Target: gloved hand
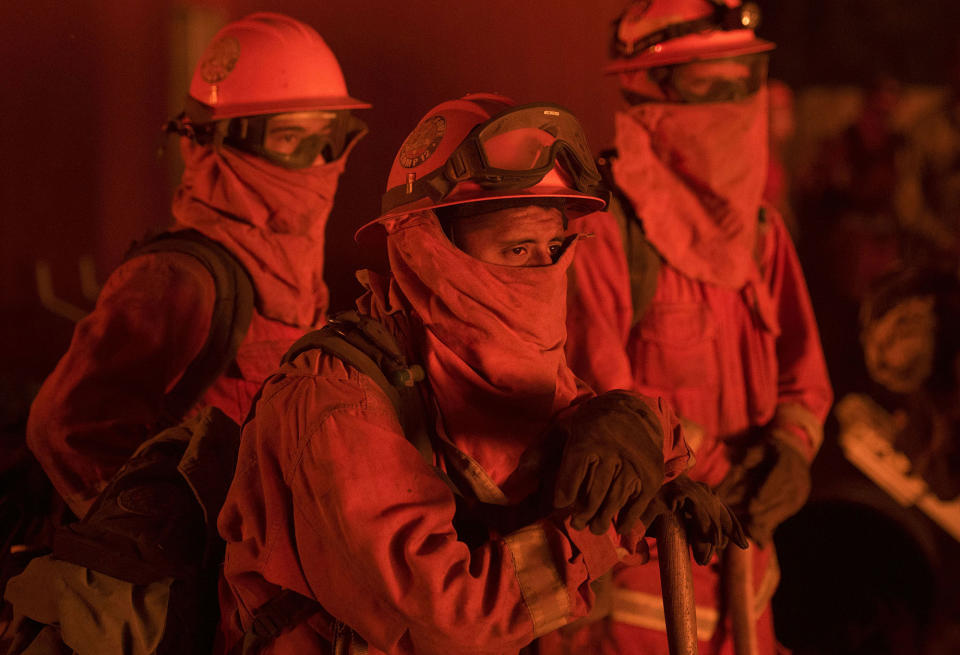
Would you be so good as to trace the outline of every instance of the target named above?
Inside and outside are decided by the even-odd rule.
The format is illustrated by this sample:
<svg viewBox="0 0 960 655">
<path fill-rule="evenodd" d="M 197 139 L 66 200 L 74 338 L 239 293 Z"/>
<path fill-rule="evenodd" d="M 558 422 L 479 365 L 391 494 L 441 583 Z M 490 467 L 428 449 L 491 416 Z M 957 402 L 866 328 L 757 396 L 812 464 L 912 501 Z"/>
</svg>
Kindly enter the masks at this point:
<svg viewBox="0 0 960 655">
<path fill-rule="evenodd" d="M 714 553 L 725 549 L 731 541 L 742 549 L 748 548 L 748 542 L 740 523 L 736 516 L 706 484 L 693 481 L 683 473 L 673 480 L 664 484 L 660 492 L 644 513 L 642 520 L 645 526 L 650 526 L 660 514 L 669 512 L 678 516 L 685 528 L 696 562 L 701 565 L 708 564 Z"/>
<path fill-rule="evenodd" d="M 736 451 L 731 469 L 716 490 L 717 495 L 736 513 L 751 538 L 762 546 L 770 542 L 774 531 L 778 525 L 798 511 L 805 504 L 810 492 L 810 466 L 805 456 L 785 439 L 769 433 L 760 439 Z"/>
<path fill-rule="evenodd" d="M 552 428 L 552 436 L 563 440 L 563 449 L 554 487 L 553 504 L 556 509 L 572 509 L 571 527 L 582 530 L 588 523 L 593 534 L 602 534 L 608 530 L 612 520 L 617 516 L 617 531 L 623 534 L 629 533 L 661 486 L 664 477 L 663 444 L 663 428 L 656 414 L 637 394 L 619 390 L 606 393 L 583 402 L 574 409 L 572 413 L 557 421 Z"/>
</svg>

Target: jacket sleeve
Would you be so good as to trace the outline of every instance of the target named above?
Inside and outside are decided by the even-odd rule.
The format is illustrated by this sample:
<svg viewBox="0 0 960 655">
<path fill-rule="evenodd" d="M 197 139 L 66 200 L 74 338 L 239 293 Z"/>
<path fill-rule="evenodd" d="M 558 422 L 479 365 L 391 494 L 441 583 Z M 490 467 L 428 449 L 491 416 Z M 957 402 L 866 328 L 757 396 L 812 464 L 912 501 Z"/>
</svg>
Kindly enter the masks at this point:
<svg viewBox="0 0 960 655">
<path fill-rule="evenodd" d="M 812 460 L 823 441 L 823 425 L 833 400 L 833 395 L 820 340 L 816 321 L 800 264 L 786 229 L 776 212 L 768 209 L 769 237 L 766 248 L 769 265 L 765 271 L 777 309 L 780 331 L 776 345 L 778 364 L 778 388 L 777 409 L 770 427 L 775 437 L 786 439 L 796 445 Z"/>
<path fill-rule="evenodd" d="M 456 506 L 453 493 L 406 439 L 384 394 L 351 371 L 349 380 L 316 379 L 291 385 L 291 391 L 258 406 L 256 419 L 247 426 L 243 437 L 263 444 L 275 437 L 277 428 L 295 419 L 305 426 L 310 407 L 320 405 L 330 408 L 291 455 L 289 477 L 297 568 L 301 569 L 310 593 L 325 609 L 362 635 L 371 645 L 388 652 L 445 653 L 504 653 L 518 650 L 534 638 L 586 613 L 593 596 L 588 584 L 618 561 L 617 545 L 610 536 L 570 531 L 566 526 L 546 519 L 471 549 L 458 539 L 453 523 Z M 341 398 L 360 399 L 332 406 Z"/>
<path fill-rule="evenodd" d="M 670 404 L 662 397 L 655 398 L 642 396 L 645 401 L 655 413 L 663 426 L 664 439 L 663 444 L 664 470 L 664 482 L 669 482 L 690 468 L 693 464 L 692 453 L 687 443 L 682 422 Z"/>
<path fill-rule="evenodd" d="M 27 429 L 27 443 L 56 488 L 75 514 L 82 517 L 96 496 L 146 436 L 161 413 L 164 394 L 173 387 L 206 340 L 215 300 L 214 281 L 202 264 L 185 254 L 164 253 L 140 256 L 125 263 L 108 278 L 92 313 L 77 324 L 68 350 L 41 387 L 31 408 Z"/>
<path fill-rule="evenodd" d="M 568 363 L 573 372 L 598 392 L 633 388 L 632 368 L 626 348 L 633 316 L 630 279 L 619 227 L 613 215 L 601 212 L 580 219 L 578 230 L 582 233 L 568 278 L 567 342 L 566 349 Z"/>
</svg>

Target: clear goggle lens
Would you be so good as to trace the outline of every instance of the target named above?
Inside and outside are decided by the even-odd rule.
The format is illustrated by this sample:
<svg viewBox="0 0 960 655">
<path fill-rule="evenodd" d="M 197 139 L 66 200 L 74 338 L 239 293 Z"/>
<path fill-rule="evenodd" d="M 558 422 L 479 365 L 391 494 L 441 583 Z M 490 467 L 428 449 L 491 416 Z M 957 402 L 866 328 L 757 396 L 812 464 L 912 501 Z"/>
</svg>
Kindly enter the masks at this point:
<svg viewBox="0 0 960 655">
<path fill-rule="evenodd" d="M 476 137 L 488 168 L 509 171 L 545 171 L 552 167 L 561 144 L 574 154 L 580 166 L 596 171 L 591 152 L 578 122 L 565 109 L 549 106 L 532 106 L 515 109 L 495 119 L 481 129 Z"/>
<path fill-rule="evenodd" d="M 231 120 L 224 140 L 225 144 L 264 158 L 274 163 L 289 169 L 305 168 L 338 159 L 350 143 L 366 129 L 364 123 L 346 111 L 325 111 L 321 110 L 248 117 Z"/>
<path fill-rule="evenodd" d="M 736 102 L 745 100 L 757 93 L 767 79 L 768 55 L 761 53 L 720 59 L 704 60 L 651 68 L 649 74 L 652 81 L 659 85 L 668 101 L 690 103 L 725 102 Z M 649 97 L 635 100 L 648 101 Z"/>
<path fill-rule="evenodd" d="M 338 130 L 338 115 L 334 112 L 317 111 L 282 114 L 269 117 L 266 122 L 262 146 L 265 154 L 274 159 L 286 162 L 313 163 L 321 156 L 325 162 L 334 154 L 332 146 L 335 139 L 334 135 Z"/>
</svg>

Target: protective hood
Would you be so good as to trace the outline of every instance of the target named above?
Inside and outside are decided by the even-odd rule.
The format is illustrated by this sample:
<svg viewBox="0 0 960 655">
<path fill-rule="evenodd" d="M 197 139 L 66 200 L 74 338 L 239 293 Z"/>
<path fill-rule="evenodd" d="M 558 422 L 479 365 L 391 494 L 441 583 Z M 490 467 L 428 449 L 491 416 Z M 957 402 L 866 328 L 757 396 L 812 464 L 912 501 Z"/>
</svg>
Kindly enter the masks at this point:
<svg viewBox="0 0 960 655">
<path fill-rule="evenodd" d="M 359 307 L 378 318 L 402 306 L 410 313 L 411 325 L 409 339 L 413 341 L 441 415 L 446 438 L 462 452 L 470 456 L 505 494 L 504 501 L 526 495 L 536 483 L 528 467 L 518 467 L 526 450 L 538 451 L 551 418 L 586 390 L 567 366 L 565 356 L 566 271 L 571 262 L 574 250 L 572 241 L 554 265 L 540 267 L 513 267 L 488 264 L 471 257 L 450 243 L 432 211 L 411 214 L 387 222 L 387 246 L 393 277 L 376 285 L 374 276 L 365 277 L 370 292 Z"/>
<path fill-rule="evenodd" d="M 334 162 L 299 170 L 288 170 L 251 155 L 227 148 L 213 149 L 182 138 L 181 148 L 186 168 L 172 205 L 177 228 L 194 228 L 224 245 L 244 266 L 251 276 L 257 292 L 257 307 L 265 316 L 288 324 L 309 327 L 323 323 L 328 302 L 328 291 L 323 279 L 324 232 L 347 153 Z"/>
<path fill-rule="evenodd" d="M 758 216 L 767 168 L 767 94 L 763 89 L 746 101 L 737 103 L 645 103 L 616 114 L 616 143 L 618 154 L 612 169 L 617 184 L 626 194 L 642 222 L 646 236 L 670 264 L 691 278 L 738 290 L 758 275 L 754 254 L 757 242 Z"/>
</svg>

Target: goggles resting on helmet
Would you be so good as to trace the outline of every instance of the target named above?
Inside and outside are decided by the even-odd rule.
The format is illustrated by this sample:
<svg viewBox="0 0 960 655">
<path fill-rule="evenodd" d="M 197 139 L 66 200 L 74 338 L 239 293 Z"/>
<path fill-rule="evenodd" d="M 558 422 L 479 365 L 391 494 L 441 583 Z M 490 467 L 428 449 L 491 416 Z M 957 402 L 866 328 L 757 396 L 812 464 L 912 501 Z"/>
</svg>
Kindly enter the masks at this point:
<svg viewBox="0 0 960 655">
<path fill-rule="evenodd" d="M 765 52 L 718 59 L 700 60 L 649 68 L 646 73 L 660 88 L 667 102 L 693 103 L 726 102 L 738 102 L 754 96 L 767 80 L 768 56 Z M 625 87 L 620 90 L 625 100 L 632 105 L 655 101 L 662 102 L 664 98 L 651 98 Z"/>
<path fill-rule="evenodd" d="M 759 6 L 753 2 L 745 2 L 740 6 L 730 7 L 722 0 L 710 0 L 714 5 L 714 12 L 708 16 L 667 25 L 636 40 L 627 42 L 615 37 L 611 44 L 611 54 L 613 58 L 629 58 L 654 46 L 670 40 L 710 30 L 718 30 L 727 31 L 745 29 L 756 29 L 760 23 L 761 13 Z"/>
<path fill-rule="evenodd" d="M 551 104 L 530 104 L 511 108 L 474 127 L 448 158 L 444 165 L 419 179 L 410 179 L 406 185 L 392 188 L 384 194 L 382 208 L 385 213 L 398 206 L 426 197 L 440 203 L 462 182 L 472 182 L 486 189 L 522 189 L 537 185 L 558 163 L 570 178 L 573 189 L 597 197 L 606 197 L 606 188 L 594 162 L 588 143 L 576 118 L 565 108 Z"/>
</svg>

